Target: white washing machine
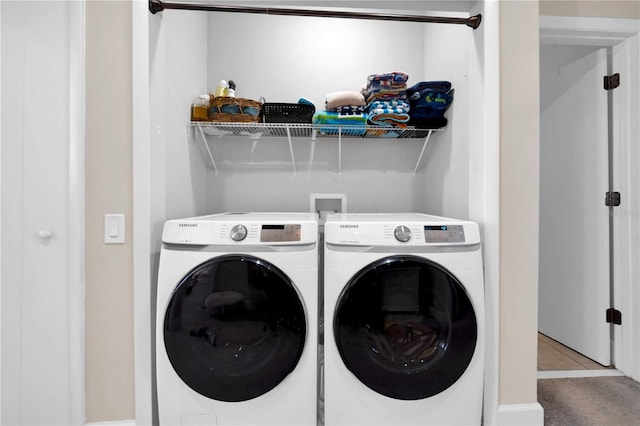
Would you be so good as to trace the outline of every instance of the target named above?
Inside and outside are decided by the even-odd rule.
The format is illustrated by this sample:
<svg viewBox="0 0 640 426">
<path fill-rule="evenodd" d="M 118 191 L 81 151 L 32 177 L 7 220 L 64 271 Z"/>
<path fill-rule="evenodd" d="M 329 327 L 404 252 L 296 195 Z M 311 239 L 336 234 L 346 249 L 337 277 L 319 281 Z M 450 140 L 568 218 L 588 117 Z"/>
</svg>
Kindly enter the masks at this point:
<svg viewBox="0 0 640 426">
<path fill-rule="evenodd" d="M 168 221 L 164 226 L 159 266 L 156 327 L 156 363 L 159 423 L 166 425 L 315 425 L 317 400 L 318 234 L 317 216 L 310 214 L 288 213 L 228 213 Z"/>
<path fill-rule="evenodd" d="M 338 214 L 328 216 L 324 228 L 324 328 L 325 332 L 324 399 L 326 425 L 479 425 L 482 419 L 484 349 L 484 282 L 479 230 L 476 223 L 420 214 Z"/>
</svg>

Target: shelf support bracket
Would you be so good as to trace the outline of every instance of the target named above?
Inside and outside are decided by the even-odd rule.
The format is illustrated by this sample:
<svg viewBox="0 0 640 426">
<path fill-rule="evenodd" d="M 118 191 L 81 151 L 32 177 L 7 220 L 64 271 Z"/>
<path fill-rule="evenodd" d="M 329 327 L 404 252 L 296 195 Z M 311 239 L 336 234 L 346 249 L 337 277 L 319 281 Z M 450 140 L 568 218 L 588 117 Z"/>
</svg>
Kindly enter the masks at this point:
<svg viewBox="0 0 640 426">
<path fill-rule="evenodd" d="M 338 173 L 341 174 L 341 170 L 342 152 L 342 126 L 338 127 Z"/>
<path fill-rule="evenodd" d="M 218 171 L 214 158 L 207 142 L 207 139 L 205 135 L 201 125 L 197 125 L 197 127 L 201 136 L 204 146 L 207 152 L 216 176 L 218 176 Z"/>
<path fill-rule="evenodd" d="M 292 140 L 289 126 L 286 127 L 286 128 L 291 158 L 293 169 L 294 176 L 296 175 L 297 171 L 294 155 L 292 144 Z"/>
<path fill-rule="evenodd" d="M 311 172 L 314 158 L 315 154 L 316 136 L 316 129 L 312 130 L 311 144 L 309 158 L 309 172 Z"/>
<path fill-rule="evenodd" d="M 421 151 L 418 158 L 414 169 L 413 174 L 415 176 L 420 165 L 420 163 L 428 143 L 431 136 L 433 132 L 433 130 L 429 130 L 426 137 L 425 138 Z"/>
</svg>

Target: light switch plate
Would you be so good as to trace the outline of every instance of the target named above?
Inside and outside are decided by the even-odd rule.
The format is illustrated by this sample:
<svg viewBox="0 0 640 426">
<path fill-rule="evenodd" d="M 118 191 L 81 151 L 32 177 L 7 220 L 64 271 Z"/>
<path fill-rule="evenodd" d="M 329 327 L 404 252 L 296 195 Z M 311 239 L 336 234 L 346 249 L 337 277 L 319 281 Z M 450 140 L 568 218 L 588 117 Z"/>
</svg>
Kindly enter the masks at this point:
<svg viewBox="0 0 640 426">
<path fill-rule="evenodd" d="M 104 221 L 104 244 L 125 244 L 125 219 L 124 214 L 105 214 Z"/>
</svg>

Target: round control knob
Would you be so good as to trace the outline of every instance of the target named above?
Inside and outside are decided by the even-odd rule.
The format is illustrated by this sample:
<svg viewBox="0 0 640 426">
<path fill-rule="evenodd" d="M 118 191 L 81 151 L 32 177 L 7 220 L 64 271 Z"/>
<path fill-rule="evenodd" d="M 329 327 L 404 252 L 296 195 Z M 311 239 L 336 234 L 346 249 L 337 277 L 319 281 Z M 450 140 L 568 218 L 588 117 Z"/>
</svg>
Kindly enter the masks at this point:
<svg viewBox="0 0 640 426">
<path fill-rule="evenodd" d="M 241 241 L 245 239 L 247 235 L 247 229 L 244 225 L 238 224 L 240 225 L 236 225 L 231 229 L 230 236 L 233 241 Z"/>
<path fill-rule="evenodd" d="M 404 243 L 409 241 L 411 238 L 411 232 L 409 228 L 403 225 L 396 227 L 394 233 L 395 238 L 399 241 Z"/>
</svg>

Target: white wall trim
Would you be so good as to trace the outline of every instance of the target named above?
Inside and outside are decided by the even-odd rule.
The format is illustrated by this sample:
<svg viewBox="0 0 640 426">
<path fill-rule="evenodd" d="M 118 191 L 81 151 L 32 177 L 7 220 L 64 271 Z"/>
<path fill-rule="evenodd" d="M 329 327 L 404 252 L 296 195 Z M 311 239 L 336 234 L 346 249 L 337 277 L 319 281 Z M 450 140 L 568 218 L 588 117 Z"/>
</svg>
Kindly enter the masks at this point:
<svg viewBox="0 0 640 426">
<path fill-rule="evenodd" d="M 485 322 L 486 326 L 484 402 L 483 424 L 497 424 L 499 397 L 500 343 L 499 336 L 500 306 L 499 289 L 500 275 L 499 251 L 500 231 L 500 196 L 499 192 L 500 174 L 499 167 L 491 167 L 490 164 L 498 164 L 500 156 L 500 79 L 499 18 L 500 2 L 496 0 L 484 1 L 482 30 L 484 31 L 484 91 L 485 95 L 484 138 L 484 180 L 483 238 L 485 281 Z"/>
<path fill-rule="evenodd" d="M 508 426 L 542 426 L 544 423 L 544 411 L 542 406 L 538 403 L 532 403 L 528 404 L 512 404 L 500 405 L 498 408 L 498 416 L 496 424 L 499 426 L 503 425 Z"/>
<path fill-rule="evenodd" d="M 606 47 L 618 44 L 640 32 L 640 20 L 634 19 L 569 17 L 549 16 L 540 16 L 539 20 L 540 32 L 540 44 L 563 44 L 597 46 Z"/>
<path fill-rule="evenodd" d="M 613 120 L 614 142 L 614 164 L 613 177 L 615 190 L 620 191 L 623 197 L 620 207 L 614 209 L 614 307 L 623 313 L 622 325 L 614 327 L 614 361 L 617 368 L 636 381 L 640 381 L 640 337 L 637 333 L 640 315 L 640 290 L 637 284 L 640 277 L 640 268 L 637 261 L 640 256 L 640 227 L 638 219 L 640 215 L 640 175 L 637 169 L 640 153 L 637 143 L 640 138 L 640 126 L 637 120 L 640 110 L 640 80 L 637 76 L 640 70 L 640 28 L 639 33 L 619 45 L 613 47 L 613 72 L 620 73 L 623 84 L 614 93 L 614 116 Z"/>
<path fill-rule="evenodd" d="M 537 379 L 547 379 L 570 378 L 600 377 L 624 376 L 623 373 L 616 369 L 599 369 L 595 370 L 569 370 L 547 371 L 537 371 Z"/>
<path fill-rule="evenodd" d="M 1 355 L 2 339 L 1 327 L 0 329 L 0 424 L 2 421 L 2 385 L 1 387 L 2 379 L 2 359 Z M 2 147 L 1 138 L 2 133 L 1 131 L 2 127 L 1 122 L 2 113 L 1 100 L 0 103 L 0 189 L 2 182 L 2 170 L 1 163 L 2 165 L 1 145 Z M 0 94 L 2 90 L 1 78 L 2 72 L 1 73 L 2 65 L 2 31 L 0 31 Z M 1 273 L 0 275 L 0 318 L 2 318 L 2 312 L 1 308 L 2 304 L 2 284 Z M 3 217 L 2 202 L 0 196 L 0 217 Z M 1 243 L 0 246 L 0 271 L 2 267 L 2 258 Z M 2 240 L 2 221 L 0 221 L 0 243 Z M 0 2 L 0 23 L 2 18 L 2 2 Z"/>
<path fill-rule="evenodd" d="M 69 49 L 70 53 L 69 74 L 69 177 L 68 225 L 69 251 L 67 258 L 69 275 L 69 324 L 70 417 L 72 424 L 82 424 L 86 418 L 85 408 L 86 404 L 85 387 L 85 186 L 84 164 L 85 144 L 85 33 L 86 23 L 85 2 L 70 2 L 69 7 Z"/>
<path fill-rule="evenodd" d="M 577 45 L 607 47 L 612 47 L 636 38 L 636 47 L 625 52 L 627 56 L 626 61 L 637 64 L 640 56 L 637 40 L 640 35 L 640 19 L 586 18 L 570 17 L 540 16 L 540 44 Z M 614 287 L 616 294 L 616 303 L 622 300 L 626 319 L 621 327 L 616 327 L 614 342 L 614 360 L 617 368 L 629 377 L 640 380 L 640 340 L 638 336 L 638 323 L 637 319 L 640 315 L 640 292 L 636 289 L 637 283 L 634 279 L 621 280 L 621 270 L 630 266 L 615 262 Z M 640 254 L 640 247 L 634 236 L 621 232 L 619 224 L 622 214 L 619 214 L 614 232 L 615 249 L 626 246 L 629 252 L 628 259 L 636 259 Z M 635 143 L 640 135 L 636 127 L 627 126 L 629 130 L 623 141 L 618 135 L 614 142 L 617 151 L 632 152 L 629 147 Z M 640 102 L 634 93 L 625 93 L 628 100 L 635 100 L 635 105 L 628 104 L 624 106 L 636 112 L 640 109 Z M 637 204 L 640 197 L 638 187 L 630 189 L 625 202 L 631 199 Z M 637 90 L 637 80 L 634 89 L 628 84 L 620 86 L 619 90 Z M 629 221 L 636 222 L 638 213 L 635 209 L 630 214 Z M 618 175 L 614 179 L 623 180 L 629 178 Z M 614 171 L 618 171 L 620 165 L 616 165 Z M 629 273 L 635 277 L 635 269 Z M 629 120 L 636 116 L 632 113 Z"/>
<path fill-rule="evenodd" d="M 121 421 L 96 422 L 86 423 L 86 426 L 136 426 L 136 421 L 134 420 L 123 420 Z"/>
<path fill-rule="evenodd" d="M 155 388 L 155 358 L 151 342 L 152 335 L 151 291 L 152 263 L 150 257 L 153 252 L 151 245 L 151 227 L 150 223 L 151 211 L 150 188 L 151 165 L 149 83 L 149 19 L 148 2 L 141 0 L 132 1 L 132 78 L 133 100 L 133 230 L 134 304 L 134 340 L 135 418 L 137 423 L 147 425 L 154 424 Z"/>
</svg>

